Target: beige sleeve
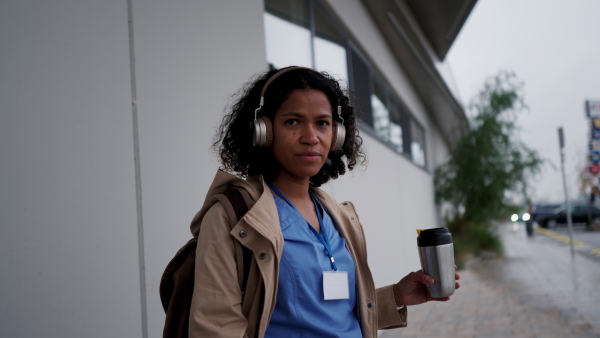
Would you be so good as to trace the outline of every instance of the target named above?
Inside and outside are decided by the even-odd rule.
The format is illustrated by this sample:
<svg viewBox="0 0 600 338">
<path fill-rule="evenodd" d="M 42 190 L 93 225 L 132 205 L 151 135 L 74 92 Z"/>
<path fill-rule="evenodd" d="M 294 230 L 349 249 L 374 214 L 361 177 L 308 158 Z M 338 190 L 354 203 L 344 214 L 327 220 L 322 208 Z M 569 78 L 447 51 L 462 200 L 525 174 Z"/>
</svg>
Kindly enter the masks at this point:
<svg viewBox="0 0 600 338">
<path fill-rule="evenodd" d="M 376 290 L 378 310 L 378 329 L 390 329 L 402 327 L 407 327 L 407 307 L 405 306 L 398 310 L 395 301 L 393 289 L 393 285 L 389 285 Z"/>
<path fill-rule="evenodd" d="M 216 203 L 206 214 L 203 219 L 199 235 L 196 256 L 195 281 L 191 307 L 189 326 L 189 337 L 243 337 L 247 327 L 247 321 L 242 313 L 241 306 L 242 296 L 238 281 L 234 242 L 229 233 L 230 231 L 226 211 L 220 203 Z"/>
</svg>

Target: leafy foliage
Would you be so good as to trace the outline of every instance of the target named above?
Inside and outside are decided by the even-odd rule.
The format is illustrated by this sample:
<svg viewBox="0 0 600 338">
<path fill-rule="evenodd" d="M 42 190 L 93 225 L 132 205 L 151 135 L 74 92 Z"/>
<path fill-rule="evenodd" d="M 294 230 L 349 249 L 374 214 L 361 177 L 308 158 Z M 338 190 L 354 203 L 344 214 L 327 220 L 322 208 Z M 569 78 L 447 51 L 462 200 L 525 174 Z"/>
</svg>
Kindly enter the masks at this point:
<svg viewBox="0 0 600 338">
<path fill-rule="evenodd" d="M 512 196 L 521 195 L 528 201 L 527 191 L 529 178 L 538 173 L 543 162 L 537 152 L 529 148 L 518 140 L 516 133 L 518 129 L 516 123 L 517 113 L 527 108 L 522 97 L 522 85 L 513 73 L 500 72 L 497 76 L 488 80 L 481 91 L 472 101 L 469 107 L 471 114 L 468 130 L 456 147 L 451 151 L 449 160 L 435 171 L 436 203 L 448 203 L 451 207 L 450 213 L 446 217 L 448 225 L 456 235 L 466 237 L 475 232 L 480 232 L 484 229 L 491 233 L 491 225 L 498 220 L 503 220 L 518 207 L 512 201 Z M 496 251 L 502 249 L 490 248 Z"/>
</svg>

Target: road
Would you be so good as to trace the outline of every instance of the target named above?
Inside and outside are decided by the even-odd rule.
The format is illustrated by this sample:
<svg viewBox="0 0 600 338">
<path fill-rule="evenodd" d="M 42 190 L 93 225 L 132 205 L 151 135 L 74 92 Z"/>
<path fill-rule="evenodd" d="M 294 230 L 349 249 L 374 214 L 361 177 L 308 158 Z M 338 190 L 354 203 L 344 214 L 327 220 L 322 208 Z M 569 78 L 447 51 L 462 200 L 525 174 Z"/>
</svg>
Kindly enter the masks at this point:
<svg viewBox="0 0 600 338">
<path fill-rule="evenodd" d="M 585 227 L 579 224 L 574 224 L 573 231 L 573 243 L 574 250 L 578 255 L 587 257 L 592 260 L 597 261 L 600 265 L 600 231 L 586 231 Z M 570 240 L 569 239 L 568 226 L 565 224 L 559 224 L 556 228 L 548 230 L 541 228 L 536 229 L 538 234 L 542 234 L 539 240 L 547 240 L 551 243 L 558 244 L 562 244 L 569 247 Z"/>
<path fill-rule="evenodd" d="M 571 256 L 570 247 L 565 241 L 568 236 L 567 229 L 560 228 L 549 231 L 537 231 L 533 237 L 527 237 L 522 223 L 513 231 L 513 224 L 507 223 L 498 228 L 505 247 L 505 257 L 478 261 L 461 272 L 461 286 L 449 302 L 435 302 L 409 307 L 409 327 L 382 332 L 381 338 L 411 337 L 600 337 L 600 258 L 592 253 L 600 240 L 600 232 L 574 231 L 574 239 L 580 242 L 575 255 Z"/>
</svg>

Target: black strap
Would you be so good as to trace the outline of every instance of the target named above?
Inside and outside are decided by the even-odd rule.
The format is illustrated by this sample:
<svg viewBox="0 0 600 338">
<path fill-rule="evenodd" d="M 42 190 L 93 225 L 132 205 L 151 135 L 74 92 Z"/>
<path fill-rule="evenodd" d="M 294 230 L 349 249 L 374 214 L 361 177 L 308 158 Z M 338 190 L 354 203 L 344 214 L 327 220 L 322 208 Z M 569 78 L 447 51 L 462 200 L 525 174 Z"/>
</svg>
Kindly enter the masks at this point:
<svg viewBox="0 0 600 338">
<path fill-rule="evenodd" d="M 227 197 L 231 204 L 234 209 L 236 215 L 236 219 L 239 221 L 245 214 L 249 210 L 242 195 L 238 190 L 234 188 L 224 192 L 223 194 Z"/>
<path fill-rule="evenodd" d="M 242 195 L 239 190 L 234 188 L 222 193 L 227 197 L 231 204 L 233 208 L 236 215 L 236 219 L 239 221 L 245 214 L 248 210 L 248 207 Z M 249 276 L 250 265 L 252 260 L 252 251 L 246 247 L 242 245 L 243 261 L 243 272 L 242 293 L 244 293 L 246 288 Z"/>
</svg>

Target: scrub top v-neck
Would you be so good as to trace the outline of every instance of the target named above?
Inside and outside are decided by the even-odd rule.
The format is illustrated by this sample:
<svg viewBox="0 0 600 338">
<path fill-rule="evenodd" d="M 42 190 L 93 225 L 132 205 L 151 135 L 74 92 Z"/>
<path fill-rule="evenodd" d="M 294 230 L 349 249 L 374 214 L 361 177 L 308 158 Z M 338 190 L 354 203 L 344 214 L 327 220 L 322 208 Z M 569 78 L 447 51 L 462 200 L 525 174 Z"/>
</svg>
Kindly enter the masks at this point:
<svg viewBox="0 0 600 338">
<path fill-rule="evenodd" d="M 325 229 L 320 235 L 326 234 L 338 270 L 348 272 L 349 299 L 324 300 L 323 272 L 333 270 L 331 259 L 322 241 L 318 239 L 308 223 L 295 208 L 274 192 L 274 197 L 279 214 L 280 224 L 284 239 L 284 246 L 281 259 L 276 304 L 265 337 L 362 337 L 360 327 L 355 311 L 356 302 L 355 269 L 353 260 L 345 245 L 345 240 L 335 227 L 331 218 L 316 199 L 314 200 L 322 217 L 321 227 Z"/>
</svg>

